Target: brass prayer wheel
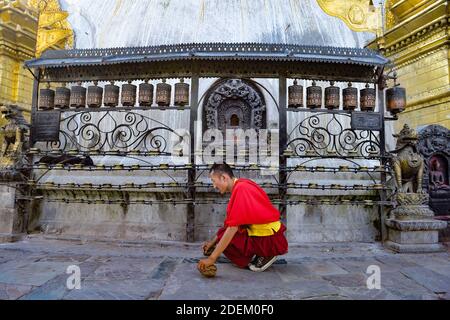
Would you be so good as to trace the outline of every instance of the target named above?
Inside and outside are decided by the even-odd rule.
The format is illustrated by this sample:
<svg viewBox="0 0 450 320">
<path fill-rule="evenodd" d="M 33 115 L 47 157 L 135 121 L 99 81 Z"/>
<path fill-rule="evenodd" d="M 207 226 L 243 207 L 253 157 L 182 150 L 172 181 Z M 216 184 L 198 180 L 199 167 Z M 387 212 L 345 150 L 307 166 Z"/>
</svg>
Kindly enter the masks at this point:
<svg viewBox="0 0 450 320">
<path fill-rule="evenodd" d="M 110 84 L 106 85 L 105 88 L 105 97 L 104 102 L 105 106 L 111 107 L 115 107 L 118 106 L 119 102 L 119 96 L 120 88 L 114 84 L 114 81 L 111 81 Z"/>
<path fill-rule="evenodd" d="M 302 108 L 303 106 L 303 86 L 299 85 L 297 79 L 294 82 L 292 86 L 289 86 L 288 91 L 288 107 L 291 108 Z"/>
<path fill-rule="evenodd" d="M 71 90 L 70 101 L 70 107 L 75 108 L 85 108 L 86 104 L 86 93 L 87 91 L 85 87 L 81 86 L 81 82 L 76 83 L 79 85 L 75 86 L 72 86 Z"/>
<path fill-rule="evenodd" d="M 376 93 L 374 88 L 370 88 L 369 84 L 366 84 L 366 88 L 361 90 L 360 95 L 360 105 L 361 111 L 374 111 L 375 109 L 376 97 Z"/>
<path fill-rule="evenodd" d="M 139 105 L 142 107 L 147 107 L 152 105 L 153 103 L 154 86 L 153 85 L 148 83 L 148 80 L 145 80 L 145 82 L 140 84 L 139 87 Z"/>
<path fill-rule="evenodd" d="M 163 79 L 162 82 L 157 84 L 156 97 L 156 103 L 160 106 L 170 106 L 171 98 L 171 85 L 167 84 L 165 79 Z"/>
<path fill-rule="evenodd" d="M 101 107 L 102 103 L 103 92 L 103 88 L 102 88 L 98 86 L 98 81 L 94 81 L 94 85 L 88 87 L 87 96 L 87 103 L 88 107 L 93 108 L 97 108 Z"/>
<path fill-rule="evenodd" d="M 179 83 L 175 84 L 175 105 L 178 106 L 184 106 L 189 104 L 189 84 L 185 83 L 183 78 L 181 78 Z"/>
<path fill-rule="evenodd" d="M 128 81 L 128 83 L 122 85 L 122 92 L 121 97 L 122 105 L 131 107 L 135 106 L 136 102 L 136 96 L 137 86 L 133 85 L 132 81 Z"/>
<path fill-rule="evenodd" d="M 335 86 L 334 85 L 334 81 L 330 81 L 331 86 L 325 88 L 325 107 L 330 110 L 339 109 L 340 103 L 340 88 Z"/>
<path fill-rule="evenodd" d="M 64 86 L 56 88 L 55 103 L 55 108 L 64 109 L 65 109 L 69 108 L 70 104 L 70 97 L 71 93 L 70 89 L 69 89 Z"/>
<path fill-rule="evenodd" d="M 55 90 L 50 89 L 50 84 L 48 84 L 46 89 L 42 89 L 40 90 L 39 101 L 39 109 L 44 110 L 49 110 L 54 109 Z"/>
<path fill-rule="evenodd" d="M 400 113 L 404 111 L 406 107 L 406 92 L 405 88 L 400 87 L 396 85 L 392 88 L 386 90 L 386 98 L 387 108 L 392 114 L 396 114 Z"/>
<path fill-rule="evenodd" d="M 307 90 L 307 107 L 313 109 L 317 108 L 321 108 L 322 104 L 322 88 L 319 86 L 317 86 L 315 81 L 313 81 L 312 86 L 308 87 Z"/>
<path fill-rule="evenodd" d="M 348 111 L 352 111 L 356 109 L 357 108 L 357 104 L 358 92 L 357 88 L 352 87 L 352 83 L 350 82 L 349 81 L 348 87 L 343 90 L 343 105 L 344 103 L 343 109 Z"/>
</svg>

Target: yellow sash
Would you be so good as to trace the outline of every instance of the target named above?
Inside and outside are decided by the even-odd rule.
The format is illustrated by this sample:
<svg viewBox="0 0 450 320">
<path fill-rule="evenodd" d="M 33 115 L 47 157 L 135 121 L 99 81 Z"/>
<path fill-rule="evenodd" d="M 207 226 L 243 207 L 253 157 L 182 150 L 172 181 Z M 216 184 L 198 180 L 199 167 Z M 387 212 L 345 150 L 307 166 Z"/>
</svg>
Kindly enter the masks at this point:
<svg viewBox="0 0 450 320">
<path fill-rule="evenodd" d="M 251 236 L 257 236 L 261 237 L 266 236 L 270 236 L 274 234 L 280 230 L 281 226 L 281 221 L 276 221 L 278 222 L 274 222 L 266 224 L 257 224 L 249 225 L 247 229 L 248 235 Z"/>
</svg>

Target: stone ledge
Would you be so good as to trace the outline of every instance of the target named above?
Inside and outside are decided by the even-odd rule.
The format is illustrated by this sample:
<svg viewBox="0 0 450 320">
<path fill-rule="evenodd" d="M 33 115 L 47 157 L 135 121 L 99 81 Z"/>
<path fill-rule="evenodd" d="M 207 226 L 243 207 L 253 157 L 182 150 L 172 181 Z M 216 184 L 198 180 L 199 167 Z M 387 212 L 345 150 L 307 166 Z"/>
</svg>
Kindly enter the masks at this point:
<svg viewBox="0 0 450 320">
<path fill-rule="evenodd" d="M 440 244 L 399 244 L 391 241 L 387 241 L 383 244 L 386 248 L 398 253 L 425 253 L 442 252 L 446 251 L 446 247 L 444 245 Z"/>
<path fill-rule="evenodd" d="M 396 230 L 407 231 L 433 231 L 447 228 L 447 221 L 431 220 L 404 220 L 406 221 L 389 219 L 386 221 L 386 225 L 391 228 Z"/>
</svg>

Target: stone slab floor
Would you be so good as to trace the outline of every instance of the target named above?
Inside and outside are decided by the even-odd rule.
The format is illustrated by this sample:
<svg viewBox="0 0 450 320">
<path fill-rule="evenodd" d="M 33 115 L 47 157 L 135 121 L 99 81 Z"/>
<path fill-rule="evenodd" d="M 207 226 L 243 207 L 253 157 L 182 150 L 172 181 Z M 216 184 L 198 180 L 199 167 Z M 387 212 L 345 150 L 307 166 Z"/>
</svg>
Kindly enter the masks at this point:
<svg viewBox="0 0 450 320">
<path fill-rule="evenodd" d="M 430 254 L 397 254 L 383 249 L 380 244 L 360 243 L 290 245 L 290 252 L 264 273 L 257 273 L 236 268 L 224 258 L 219 261 L 217 278 L 210 279 L 203 278 L 196 269 L 196 263 L 200 257 L 200 244 L 168 243 L 95 242 L 75 240 L 62 240 L 40 235 L 28 237 L 17 243 L 0 244 L 0 299 L 49 300 L 72 299 L 91 300 L 141 300 L 146 299 L 187 300 L 292 299 L 381 300 L 427 300 L 450 299 L 450 251 Z M 381 289 L 368 289 L 367 282 L 372 273 L 367 270 L 369 266 L 378 266 L 380 271 Z M 78 266 L 80 273 L 81 289 L 69 289 L 75 276 L 70 266 Z"/>
</svg>

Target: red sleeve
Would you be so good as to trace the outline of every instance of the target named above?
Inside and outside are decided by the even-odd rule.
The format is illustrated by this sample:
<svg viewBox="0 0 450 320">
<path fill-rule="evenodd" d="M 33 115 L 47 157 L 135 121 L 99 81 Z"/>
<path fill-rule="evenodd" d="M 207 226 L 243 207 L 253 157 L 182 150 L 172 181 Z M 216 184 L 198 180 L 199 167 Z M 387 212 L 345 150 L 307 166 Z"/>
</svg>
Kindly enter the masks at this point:
<svg viewBox="0 0 450 320">
<path fill-rule="evenodd" d="M 252 224 L 264 224 L 279 221 L 280 217 L 279 211 L 273 206 L 264 190 L 251 180 L 246 180 L 242 179 L 237 182 L 233 190 L 227 210 L 227 217 L 225 221 L 225 226 L 238 226 Z"/>
</svg>

